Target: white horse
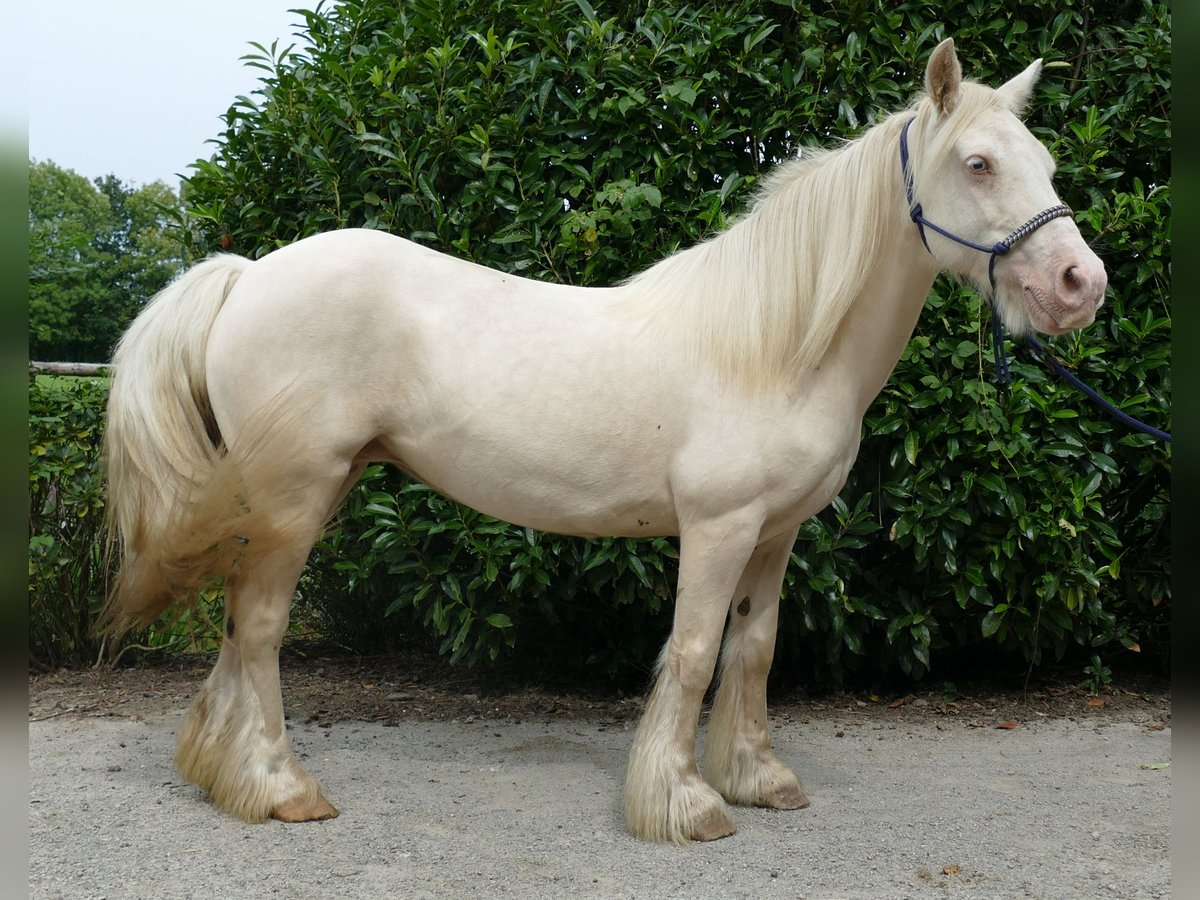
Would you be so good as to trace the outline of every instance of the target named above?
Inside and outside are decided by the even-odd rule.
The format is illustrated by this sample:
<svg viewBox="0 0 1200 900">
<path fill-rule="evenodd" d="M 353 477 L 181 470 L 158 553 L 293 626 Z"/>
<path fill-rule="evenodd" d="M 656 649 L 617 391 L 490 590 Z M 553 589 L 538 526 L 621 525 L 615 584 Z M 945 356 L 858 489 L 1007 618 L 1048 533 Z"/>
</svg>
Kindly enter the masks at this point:
<svg viewBox="0 0 1200 900">
<path fill-rule="evenodd" d="M 922 96 L 851 143 L 778 166 L 747 215 L 726 232 L 665 260 L 619 287 L 593 289 L 538 283 L 455 259 L 388 234 L 350 229 L 304 239 L 254 262 L 224 254 L 202 262 L 157 296 L 132 325 L 115 354 L 106 443 L 111 515 L 124 561 L 109 614 L 119 623 L 147 622 L 210 576 L 225 577 L 227 621 L 219 659 L 182 725 L 175 764 L 219 806 L 249 821 L 324 819 L 338 813 L 293 755 L 284 722 L 277 657 L 296 583 L 316 536 L 369 461 L 387 461 L 456 500 L 513 523 L 570 535 L 680 536 L 680 563 L 673 627 L 633 743 L 624 792 L 627 827 L 640 838 L 678 843 L 719 838 L 735 831 L 727 803 L 794 809 L 809 804 L 798 777 L 773 751 L 767 728 L 766 679 L 773 655 L 782 578 L 799 525 L 835 498 L 858 451 L 861 419 L 899 359 L 937 273 L 946 271 L 986 286 L 994 262 L 995 306 L 1011 330 L 1060 333 L 1091 323 L 1106 287 L 1105 271 L 1068 215 L 1029 223 L 1056 203 L 1051 156 L 1018 120 L 1040 72 L 1040 60 L 997 90 L 965 81 L 950 39 L 930 56 Z M 695 748 L 701 701 L 714 673 L 724 631 L 724 654 L 701 774 Z M 981 254 L 1022 223 L 1021 243 L 1003 256 Z"/>
</svg>

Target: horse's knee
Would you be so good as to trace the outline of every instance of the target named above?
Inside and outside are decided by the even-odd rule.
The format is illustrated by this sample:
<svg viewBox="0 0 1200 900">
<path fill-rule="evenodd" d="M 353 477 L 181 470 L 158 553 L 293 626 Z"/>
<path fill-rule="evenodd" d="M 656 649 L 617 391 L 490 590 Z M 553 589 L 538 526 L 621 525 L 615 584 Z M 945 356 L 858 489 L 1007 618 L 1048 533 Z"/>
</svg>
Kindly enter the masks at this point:
<svg viewBox="0 0 1200 900">
<path fill-rule="evenodd" d="M 711 682 L 715 669 L 719 639 L 713 640 L 705 636 L 703 638 L 678 640 L 672 637 L 667 652 L 666 665 L 667 671 L 687 694 L 703 694 Z"/>
</svg>

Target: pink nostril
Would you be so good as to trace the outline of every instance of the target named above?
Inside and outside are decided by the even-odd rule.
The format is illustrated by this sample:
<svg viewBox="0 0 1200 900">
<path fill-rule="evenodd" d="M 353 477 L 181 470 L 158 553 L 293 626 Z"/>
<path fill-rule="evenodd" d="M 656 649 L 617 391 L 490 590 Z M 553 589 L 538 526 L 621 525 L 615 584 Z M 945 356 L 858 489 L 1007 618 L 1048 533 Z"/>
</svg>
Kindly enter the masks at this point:
<svg viewBox="0 0 1200 900">
<path fill-rule="evenodd" d="M 1059 299 L 1070 307 L 1085 307 L 1098 308 L 1103 301 L 1103 295 L 1107 285 L 1107 278 L 1102 265 L 1092 266 L 1085 260 L 1080 263 L 1072 263 L 1061 270 L 1059 289 Z"/>
</svg>

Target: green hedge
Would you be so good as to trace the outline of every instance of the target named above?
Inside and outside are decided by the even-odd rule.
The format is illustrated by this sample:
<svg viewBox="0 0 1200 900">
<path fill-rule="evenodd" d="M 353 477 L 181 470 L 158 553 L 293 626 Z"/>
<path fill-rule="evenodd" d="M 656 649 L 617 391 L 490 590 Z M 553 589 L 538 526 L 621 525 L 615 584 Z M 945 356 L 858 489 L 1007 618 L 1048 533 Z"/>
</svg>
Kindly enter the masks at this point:
<svg viewBox="0 0 1200 900">
<path fill-rule="evenodd" d="M 187 238 L 194 253 L 221 248 L 256 256 L 308 234 L 346 225 L 382 228 L 479 262 L 538 279 L 609 284 L 728 223 L 761 173 L 802 146 L 852 136 L 911 97 L 933 45 L 952 30 L 969 76 L 995 85 L 1040 55 L 1048 61 L 1028 122 L 1059 160 L 1058 188 L 1109 269 L 1111 289 L 1096 326 L 1053 342 L 1056 354 L 1130 413 L 1170 427 L 1170 15 L 1163 2 L 1101 2 L 1076 10 L 1048 0 L 998 8 L 982 2 L 888 5 L 731 2 L 715 5 L 625 3 L 348 0 L 305 19 L 305 40 L 296 50 L 262 49 L 263 90 L 233 105 L 213 160 L 201 161 L 185 189 Z M 1116 426 L 1036 366 L 1017 360 L 1011 397 L 991 386 L 987 312 L 970 292 L 940 280 L 892 380 L 867 415 L 860 457 L 838 502 L 805 525 L 788 574 L 778 665 L 834 681 L 851 671 L 922 676 L 940 659 L 990 648 L 1015 665 L 1080 653 L 1167 655 L 1170 450 Z M 391 473 L 373 469 L 354 493 L 302 582 L 304 602 L 340 639 L 364 648 L 433 633 L 446 653 L 470 663 L 515 654 L 618 672 L 650 663 L 669 626 L 675 553 L 673 542 L 585 541 L 532 533 L 466 511 Z"/>
<path fill-rule="evenodd" d="M 99 464 L 101 426 L 108 387 L 103 379 L 30 378 L 29 405 L 30 428 L 29 619 L 30 664 L 43 668 L 94 661 L 100 648 L 91 628 L 105 597 L 103 532 L 104 492 Z"/>
</svg>

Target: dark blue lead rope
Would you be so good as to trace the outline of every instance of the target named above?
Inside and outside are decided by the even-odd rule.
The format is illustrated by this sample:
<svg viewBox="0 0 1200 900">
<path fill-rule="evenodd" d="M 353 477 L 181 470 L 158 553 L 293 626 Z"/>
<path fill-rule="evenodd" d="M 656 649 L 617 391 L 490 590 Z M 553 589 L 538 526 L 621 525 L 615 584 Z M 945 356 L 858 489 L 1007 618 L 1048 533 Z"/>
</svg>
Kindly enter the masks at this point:
<svg viewBox="0 0 1200 900">
<path fill-rule="evenodd" d="M 1003 325 L 999 316 L 993 308 L 991 318 L 991 326 L 993 342 L 993 349 L 996 374 L 995 378 L 997 386 L 1004 390 L 1011 384 L 1010 366 L 1005 348 L 1005 337 Z"/>
<path fill-rule="evenodd" d="M 1074 387 L 1084 394 L 1101 410 L 1132 429 L 1151 436 L 1160 441 L 1168 443 L 1173 442 L 1171 433 L 1153 427 L 1123 412 L 1075 375 L 1060 361 L 1036 338 L 1027 334 L 1023 339 L 1024 344 L 1028 347 L 1035 359 L 1047 367 L 1061 379 Z M 1001 343 L 1003 339 L 1002 326 L 994 327 L 994 334 L 999 330 Z M 993 322 L 998 324 L 998 318 L 993 313 Z M 1007 360 L 1004 370 L 1007 374 Z"/>
<path fill-rule="evenodd" d="M 1074 217 L 1071 209 L 1064 205 L 1053 206 L 1039 213 L 994 245 L 989 246 L 966 239 L 935 224 L 924 216 L 922 206 L 915 201 L 907 138 L 912 119 L 904 124 L 900 137 L 900 153 L 904 182 L 912 221 L 917 224 L 920 236 L 927 251 L 932 255 L 925 232 L 927 227 L 941 235 L 960 244 L 990 255 L 988 271 L 993 300 L 996 292 L 994 269 L 996 258 L 1008 252 L 1015 243 L 1031 234 L 1043 225 L 1059 217 Z M 1023 338 L 1035 358 L 1059 377 L 1079 390 L 1104 412 L 1131 428 L 1165 442 L 1172 442 L 1171 434 L 1143 423 L 1120 410 L 1072 373 L 1032 335 Z M 993 303 L 991 326 L 997 385 L 1004 389 L 1011 383 L 1011 372 L 1005 348 L 1004 328 Z"/>
</svg>

